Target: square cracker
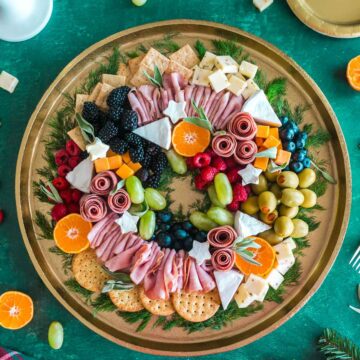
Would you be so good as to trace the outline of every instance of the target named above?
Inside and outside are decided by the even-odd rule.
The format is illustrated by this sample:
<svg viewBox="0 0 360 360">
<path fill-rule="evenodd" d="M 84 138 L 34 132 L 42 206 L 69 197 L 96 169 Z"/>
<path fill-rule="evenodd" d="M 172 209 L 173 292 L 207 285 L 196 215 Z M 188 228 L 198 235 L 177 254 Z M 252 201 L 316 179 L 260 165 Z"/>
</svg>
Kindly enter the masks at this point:
<svg viewBox="0 0 360 360">
<path fill-rule="evenodd" d="M 144 59 L 145 55 L 145 54 L 139 56 L 128 60 L 128 66 L 130 70 L 131 75 L 132 74 L 136 73 L 136 72 L 138 69 L 140 62 Z"/>
<path fill-rule="evenodd" d="M 165 73 L 169 73 L 176 72 L 180 74 L 185 78 L 183 79 L 189 80 L 192 76 L 193 72 L 192 70 L 187 68 L 173 60 L 170 60 L 169 64 L 165 72 Z"/>
<path fill-rule="evenodd" d="M 161 74 L 164 73 L 169 63 L 169 59 L 160 53 L 160 52 L 153 48 L 150 48 L 143 59 L 142 60 L 139 67 L 143 65 L 153 70 L 155 65 L 158 67 Z"/>
<path fill-rule="evenodd" d="M 171 60 L 175 61 L 185 67 L 190 69 L 192 68 L 200 62 L 199 58 L 189 44 L 186 44 L 181 48 L 177 51 L 169 56 Z"/>
<path fill-rule="evenodd" d="M 101 88 L 99 93 L 95 101 L 95 104 L 100 107 L 104 109 L 107 109 L 106 99 L 109 94 L 114 88 L 114 87 L 108 84 L 104 83 L 105 84 L 101 84 Z"/>
<path fill-rule="evenodd" d="M 86 148 L 86 143 L 82 134 L 81 130 L 79 126 L 78 126 L 73 129 L 67 132 L 68 136 L 77 144 L 82 151 L 84 151 Z"/>
<path fill-rule="evenodd" d="M 102 75 L 101 79 L 102 83 L 107 84 L 114 87 L 115 88 L 122 86 L 124 86 L 126 82 L 126 77 L 121 75 L 103 74 Z"/>
<path fill-rule="evenodd" d="M 144 65 L 141 65 L 131 79 L 130 82 L 133 86 L 140 87 L 138 86 L 144 85 L 151 84 L 150 80 L 144 75 L 144 71 L 146 71 L 150 76 L 154 76 L 154 71 L 150 68 Z"/>
<path fill-rule="evenodd" d="M 96 84 L 96 85 L 89 96 L 88 101 L 95 101 L 99 94 L 102 86 L 102 85 L 100 82 Z"/>
<path fill-rule="evenodd" d="M 81 113 L 83 108 L 84 103 L 89 100 L 89 95 L 85 94 L 76 94 L 75 111 L 77 113 Z"/>
<path fill-rule="evenodd" d="M 117 73 L 117 75 L 123 76 L 127 79 L 129 78 L 130 74 L 130 70 L 128 66 L 126 64 L 122 63 L 119 66 Z"/>
</svg>

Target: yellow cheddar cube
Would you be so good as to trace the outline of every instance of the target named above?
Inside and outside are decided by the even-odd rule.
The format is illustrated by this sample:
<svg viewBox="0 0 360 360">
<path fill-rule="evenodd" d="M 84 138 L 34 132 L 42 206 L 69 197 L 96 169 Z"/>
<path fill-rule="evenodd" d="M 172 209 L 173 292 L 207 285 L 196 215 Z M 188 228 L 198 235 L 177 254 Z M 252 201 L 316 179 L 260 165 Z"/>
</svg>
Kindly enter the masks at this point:
<svg viewBox="0 0 360 360">
<path fill-rule="evenodd" d="M 253 166 L 264 171 L 266 171 L 268 165 L 269 159 L 270 158 L 256 158 L 254 163 Z"/>
<path fill-rule="evenodd" d="M 264 141 L 263 146 L 267 148 L 276 147 L 282 142 L 280 140 L 275 138 L 275 137 L 271 135 Z"/>
<path fill-rule="evenodd" d="M 122 159 L 125 164 L 126 162 L 126 164 L 130 162 L 131 160 L 129 153 L 130 152 L 126 152 L 126 153 L 122 155 Z"/>
<path fill-rule="evenodd" d="M 261 138 L 268 138 L 270 133 L 270 127 L 268 126 L 263 125 L 259 125 L 258 124 L 257 129 L 256 137 Z"/>
<path fill-rule="evenodd" d="M 286 151 L 281 149 L 279 149 L 277 153 L 277 156 L 275 160 L 275 163 L 278 165 L 288 164 L 290 162 L 291 156 L 291 152 Z"/>
<path fill-rule="evenodd" d="M 120 168 L 122 164 L 122 157 L 120 155 L 116 155 L 114 156 L 108 157 L 109 167 L 111 170 Z"/>
<path fill-rule="evenodd" d="M 137 162 L 138 163 L 133 163 L 131 160 L 127 165 L 135 172 L 136 172 L 141 169 L 142 165 L 141 164 Z"/>
<path fill-rule="evenodd" d="M 279 134 L 279 129 L 274 127 L 273 127 L 271 128 L 270 128 L 269 132 L 269 136 L 272 136 L 276 138 L 276 139 L 280 139 Z"/>
<path fill-rule="evenodd" d="M 120 178 L 125 179 L 133 175 L 134 174 L 134 170 L 130 168 L 127 164 L 123 164 L 116 172 L 116 173 Z"/>
<path fill-rule="evenodd" d="M 118 155 L 118 154 L 113 151 L 110 149 L 108 150 L 106 155 L 108 156 L 106 157 L 110 157 Z"/>
<path fill-rule="evenodd" d="M 256 145 L 259 147 L 261 147 L 264 141 L 264 139 L 259 137 L 256 137 L 255 140 Z"/>
<path fill-rule="evenodd" d="M 110 165 L 109 164 L 108 158 L 99 158 L 94 161 L 95 169 L 97 173 L 105 171 L 110 169 Z"/>
</svg>

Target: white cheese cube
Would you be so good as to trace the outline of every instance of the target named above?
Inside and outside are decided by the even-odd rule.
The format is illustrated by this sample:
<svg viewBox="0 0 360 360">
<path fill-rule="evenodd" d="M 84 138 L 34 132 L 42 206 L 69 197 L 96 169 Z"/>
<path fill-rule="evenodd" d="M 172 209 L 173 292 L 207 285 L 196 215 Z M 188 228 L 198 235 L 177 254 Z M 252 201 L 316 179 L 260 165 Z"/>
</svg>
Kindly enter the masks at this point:
<svg viewBox="0 0 360 360">
<path fill-rule="evenodd" d="M 246 61 L 242 61 L 239 69 L 241 74 L 248 78 L 253 79 L 255 76 L 258 69 L 258 66 Z"/>
<path fill-rule="evenodd" d="M 278 270 L 274 269 L 272 269 L 265 279 L 268 283 L 273 289 L 277 290 L 281 284 L 283 282 L 284 278 Z"/>
<path fill-rule="evenodd" d="M 229 82 L 226 76 L 222 70 L 218 70 L 209 75 L 208 78 L 212 87 L 216 93 L 217 93 L 225 89 L 229 86 Z"/>
<path fill-rule="evenodd" d="M 18 83 L 19 82 L 17 78 L 10 74 L 5 71 L 2 71 L 0 75 L 0 88 L 2 88 L 10 93 L 13 93 Z"/>
<path fill-rule="evenodd" d="M 249 79 L 245 82 L 247 83 L 247 87 L 245 89 L 242 93 L 242 97 L 243 96 L 245 100 L 249 98 L 259 90 L 259 88 L 257 84 L 252 80 L 254 79 Z"/>
<path fill-rule="evenodd" d="M 244 81 L 248 80 L 240 73 L 242 72 L 238 72 L 235 74 L 234 75 Z"/>
<path fill-rule="evenodd" d="M 237 76 L 231 75 L 229 79 L 229 83 L 230 83 L 229 87 L 227 89 L 235 95 L 238 96 L 244 91 L 247 85 L 246 81 L 239 78 Z"/>
<path fill-rule="evenodd" d="M 291 250 L 297 249 L 296 248 L 297 246 L 295 240 L 294 242 L 293 238 L 289 237 L 283 241 L 282 240 L 282 244 L 287 244 L 289 245 Z"/>
<path fill-rule="evenodd" d="M 293 257 L 293 259 L 288 261 L 287 263 L 278 264 L 276 267 L 276 270 L 283 275 L 285 275 L 294 264 L 295 262 L 295 257 Z"/>
<path fill-rule="evenodd" d="M 253 0 L 253 5 L 258 8 L 259 11 L 261 12 L 268 8 L 273 2 L 273 0 Z"/>
<path fill-rule="evenodd" d="M 292 252 L 291 246 L 289 244 L 285 243 L 285 244 L 281 243 L 273 247 L 275 251 L 277 262 L 278 260 L 278 266 L 275 268 L 283 275 L 292 267 L 295 262 L 295 258 Z"/>
<path fill-rule="evenodd" d="M 269 289 L 269 284 L 263 278 L 253 274 L 250 274 L 250 275 L 244 285 L 245 285 L 246 290 L 251 294 L 249 295 L 254 295 L 256 300 L 262 302 L 264 299 Z"/>
<path fill-rule="evenodd" d="M 199 65 L 200 68 L 202 69 L 211 70 L 214 68 L 215 64 L 216 55 L 208 51 L 207 50 Z"/>
<path fill-rule="evenodd" d="M 234 74 L 238 72 L 239 67 L 236 61 L 230 56 L 217 56 L 215 60 L 215 66 L 219 69 L 223 71 L 225 73 L 230 73 Z"/>
<path fill-rule="evenodd" d="M 209 86 L 209 78 L 208 78 L 212 73 L 212 71 L 211 70 L 201 69 L 197 65 L 194 67 L 194 71 L 191 83 L 194 85 L 207 86 Z"/>
<path fill-rule="evenodd" d="M 239 308 L 245 308 L 249 306 L 252 302 L 256 300 L 255 296 L 250 294 L 248 290 L 246 289 L 245 284 L 241 284 L 243 285 L 240 285 L 236 293 L 235 294 L 234 299 L 236 302 Z"/>
</svg>

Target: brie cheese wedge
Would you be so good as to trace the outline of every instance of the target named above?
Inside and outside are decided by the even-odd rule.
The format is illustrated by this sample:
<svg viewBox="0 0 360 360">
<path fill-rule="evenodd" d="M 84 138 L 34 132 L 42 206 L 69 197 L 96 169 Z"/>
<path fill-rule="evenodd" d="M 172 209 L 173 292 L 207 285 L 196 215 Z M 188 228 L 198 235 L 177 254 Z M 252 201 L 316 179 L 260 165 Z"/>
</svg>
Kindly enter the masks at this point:
<svg viewBox="0 0 360 360">
<path fill-rule="evenodd" d="M 254 236 L 264 231 L 271 229 L 271 226 L 262 222 L 259 220 L 240 211 L 236 211 L 234 218 L 234 227 L 238 235 L 240 240 L 250 236 Z"/>
<path fill-rule="evenodd" d="M 88 157 L 82 161 L 71 171 L 66 175 L 66 180 L 75 188 L 85 193 L 90 193 L 90 184 L 92 179 L 93 169 L 93 163 L 89 157 Z"/>
</svg>

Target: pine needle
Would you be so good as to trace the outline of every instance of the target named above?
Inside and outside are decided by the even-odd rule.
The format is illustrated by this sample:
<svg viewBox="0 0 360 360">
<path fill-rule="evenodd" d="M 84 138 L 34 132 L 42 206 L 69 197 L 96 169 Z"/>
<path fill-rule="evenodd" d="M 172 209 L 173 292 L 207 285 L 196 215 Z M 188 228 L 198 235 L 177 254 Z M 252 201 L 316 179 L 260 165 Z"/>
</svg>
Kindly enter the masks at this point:
<svg viewBox="0 0 360 360">
<path fill-rule="evenodd" d="M 86 289 L 81 286 L 74 278 L 67 279 L 64 283 L 69 289 L 70 290 L 76 293 L 81 296 L 86 303 L 89 304 L 91 303 L 91 298 L 93 294 L 93 292 Z"/>
<path fill-rule="evenodd" d="M 215 49 L 215 53 L 218 55 L 226 55 L 230 56 L 236 61 L 239 63 L 243 60 L 244 60 L 243 50 L 242 46 L 238 45 L 235 41 L 231 40 L 213 40 L 212 42 Z"/>
<path fill-rule="evenodd" d="M 265 93 L 269 101 L 272 106 L 281 98 L 285 96 L 286 94 L 286 79 L 284 78 L 275 78 L 268 83 L 265 88 Z"/>
<path fill-rule="evenodd" d="M 39 227 L 40 231 L 39 238 L 42 239 L 49 240 L 53 240 L 53 232 L 54 226 L 52 222 L 47 219 L 45 215 L 40 212 L 41 211 L 36 210 L 35 213 L 35 224 Z"/>
<path fill-rule="evenodd" d="M 203 58 L 206 52 L 207 51 L 205 46 L 203 42 L 199 40 L 197 40 L 194 46 L 198 53 L 200 60 Z"/>
<path fill-rule="evenodd" d="M 322 146 L 328 142 L 331 138 L 331 135 L 325 130 L 320 128 L 314 133 L 308 136 L 307 143 L 307 147 L 313 148 L 316 149 Z"/>
<path fill-rule="evenodd" d="M 163 54 L 163 55 L 167 55 L 171 53 L 175 52 L 180 49 L 180 46 L 172 39 L 178 35 L 175 31 L 164 36 L 163 39 L 154 41 L 151 45 L 153 47 Z"/>
<path fill-rule="evenodd" d="M 64 252 L 56 246 L 54 246 L 48 249 L 48 251 L 52 253 L 62 257 L 62 267 L 65 275 L 67 275 L 71 268 L 73 256 L 74 255 L 70 254 Z"/>
<path fill-rule="evenodd" d="M 146 310 L 141 310 L 141 311 L 130 313 L 132 312 L 122 312 L 118 311 L 117 314 L 125 321 L 130 324 L 134 324 L 140 321 L 140 323 L 137 328 L 135 332 L 140 332 L 145 329 L 151 319 L 152 315 L 151 313 Z"/>
<path fill-rule="evenodd" d="M 92 301 L 91 300 L 91 305 L 93 308 L 93 314 L 95 317 L 97 313 L 102 312 L 111 312 L 116 310 L 117 308 L 112 302 L 108 295 L 109 294 L 102 293 Z"/>
</svg>

